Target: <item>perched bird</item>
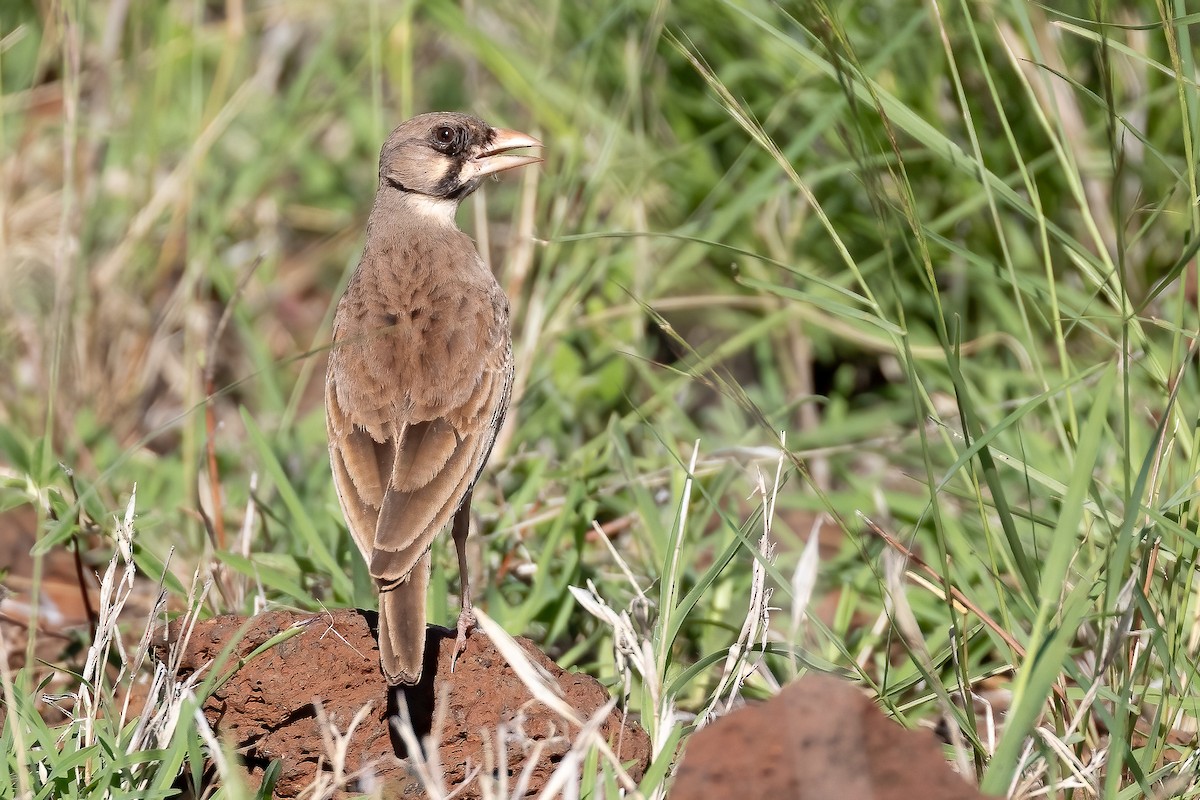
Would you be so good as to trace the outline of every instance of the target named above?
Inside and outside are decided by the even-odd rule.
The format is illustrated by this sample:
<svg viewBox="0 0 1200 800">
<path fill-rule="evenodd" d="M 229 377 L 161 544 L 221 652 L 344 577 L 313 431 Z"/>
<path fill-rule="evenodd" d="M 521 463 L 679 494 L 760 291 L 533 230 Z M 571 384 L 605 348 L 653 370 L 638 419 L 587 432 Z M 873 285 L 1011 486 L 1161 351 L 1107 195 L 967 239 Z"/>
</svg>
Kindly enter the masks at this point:
<svg viewBox="0 0 1200 800">
<path fill-rule="evenodd" d="M 390 685 L 413 685 L 421 679 L 426 635 L 426 600 L 432 541 L 451 520 L 460 573 L 462 611 L 459 616 L 456 656 L 474 623 L 465 555 L 472 489 L 486 461 L 509 404 L 513 369 L 508 300 L 471 241 L 455 224 L 456 208 L 487 176 L 543 160 L 535 156 L 507 154 L 515 148 L 540 147 L 540 141 L 520 132 L 494 128 L 474 117 L 458 113 L 433 113 L 416 116 L 395 128 L 381 150 L 378 191 L 368 220 L 364 253 L 336 309 L 326 381 L 326 409 L 330 459 L 338 497 L 349 528 L 379 590 L 379 641 L 382 671 Z"/>
</svg>

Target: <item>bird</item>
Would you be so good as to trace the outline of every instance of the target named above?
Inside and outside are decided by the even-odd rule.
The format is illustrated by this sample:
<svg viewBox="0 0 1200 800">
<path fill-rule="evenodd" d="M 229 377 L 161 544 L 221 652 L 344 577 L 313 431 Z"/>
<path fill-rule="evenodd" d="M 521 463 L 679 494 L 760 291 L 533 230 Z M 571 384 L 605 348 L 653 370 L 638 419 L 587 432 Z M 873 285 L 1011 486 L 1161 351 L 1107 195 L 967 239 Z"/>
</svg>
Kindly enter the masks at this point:
<svg viewBox="0 0 1200 800">
<path fill-rule="evenodd" d="M 454 659 L 462 653 L 475 622 L 465 552 L 472 493 L 508 411 L 514 371 L 508 298 L 455 218 L 459 204 L 489 176 L 542 161 L 539 156 L 509 152 L 521 148 L 541 148 L 540 140 L 518 131 L 498 128 L 465 113 L 435 112 L 412 117 L 394 129 L 381 148 L 377 192 L 368 218 L 363 254 L 336 307 L 326 378 L 325 402 L 330 463 L 337 496 L 351 534 L 378 589 L 380 666 L 389 686 L 413 686 L 422 680 L 426 634 L 426 597 L 431 568 L 431 544 L 449 524 L 458 557 L 461 603 Z"/>
</svg>

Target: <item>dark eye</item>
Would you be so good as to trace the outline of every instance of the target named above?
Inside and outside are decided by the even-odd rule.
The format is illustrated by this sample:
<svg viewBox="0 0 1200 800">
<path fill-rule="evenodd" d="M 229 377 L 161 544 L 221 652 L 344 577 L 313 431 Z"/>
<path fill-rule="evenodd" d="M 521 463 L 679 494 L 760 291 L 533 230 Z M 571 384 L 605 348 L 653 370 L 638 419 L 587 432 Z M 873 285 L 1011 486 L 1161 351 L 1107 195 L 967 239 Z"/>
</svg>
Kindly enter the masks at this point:
<svg viewBox="0 0 1200 800">
<path fill-rule="evenodd" d="M 431 140 L 433 147 L 445 154 L 451 156 L 457 156 L 463 149 L 466 143 L 466 132 L 460 127 L 447 125 L 439 127 L 433 130 Z"/>
</svg>

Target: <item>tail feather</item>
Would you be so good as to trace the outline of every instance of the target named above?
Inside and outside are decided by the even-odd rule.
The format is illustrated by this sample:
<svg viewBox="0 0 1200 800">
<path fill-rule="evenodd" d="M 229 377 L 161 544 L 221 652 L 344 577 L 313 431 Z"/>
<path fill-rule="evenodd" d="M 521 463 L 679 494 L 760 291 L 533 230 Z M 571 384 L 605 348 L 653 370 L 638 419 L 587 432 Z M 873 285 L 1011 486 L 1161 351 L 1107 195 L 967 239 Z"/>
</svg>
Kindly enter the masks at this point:
<svg viewBox="0 0 1200 800">
<path fill-rule="evenodd" d="M 414 565 L 407 578 L 391 588 L 379 591 L 379 643 L 381 668 L 389 685 L 415 685 L 422 677 L 426 637 L 426 598 L 431 566 L 431 553 L 427 550 Z"/>
</svg>

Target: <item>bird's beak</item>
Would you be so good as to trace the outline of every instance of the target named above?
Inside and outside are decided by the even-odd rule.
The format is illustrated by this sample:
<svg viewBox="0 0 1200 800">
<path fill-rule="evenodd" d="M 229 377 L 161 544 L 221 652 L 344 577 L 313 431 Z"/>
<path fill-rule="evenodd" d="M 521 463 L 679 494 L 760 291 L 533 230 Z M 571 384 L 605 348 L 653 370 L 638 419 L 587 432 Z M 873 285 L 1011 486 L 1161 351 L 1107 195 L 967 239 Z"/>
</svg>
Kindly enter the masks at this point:
<svg viewBox="0 0 1200 800">
<path fill-rule="evenodd" d="M 475 177 L 482 177 L 515 168 L 544 161 L 541 157 L 529 155 L 507 155 L 508 151 L 519 148 L 532 147 L 541 148 L 542 144 L 538 139 L 518 131 L 503 129 L 495 129 L 495 135 L 488 147 L 470 160 L 469 165 L 475 168 Z"/>
</svg>

